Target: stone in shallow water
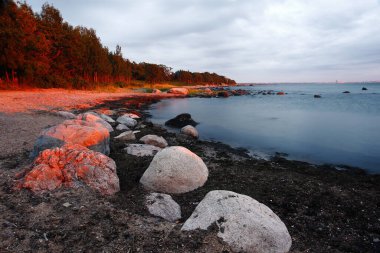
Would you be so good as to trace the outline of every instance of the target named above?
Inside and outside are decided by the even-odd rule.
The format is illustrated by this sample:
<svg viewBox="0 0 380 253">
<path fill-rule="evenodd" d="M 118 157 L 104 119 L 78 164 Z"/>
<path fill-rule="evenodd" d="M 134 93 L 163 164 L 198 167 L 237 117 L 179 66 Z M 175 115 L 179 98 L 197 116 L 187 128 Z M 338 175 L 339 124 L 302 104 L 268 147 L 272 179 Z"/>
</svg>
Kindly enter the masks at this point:
<svg viewBox="0 0 380 253">
<path fill-rule="evenodd" d="M 181 129 L 181 133 L 185 134 L 194 138 L 197 139 L 199 136 L 198 132 L 196 128 L 190 125 L 188 125 L 186 126 Z"/>
<path fill-rule="evenodd" d="M 25 175 L 18 187 L 29 189 L 35 192 L 51 191 L 63 187 L 78 187 L 84 184 L 98 191 L 104 195 L 110 195 L 119 191 L 119 180 L 116 171 L 116 163 L 110 158 L 101 153 L 90 150 L 80 145 L 74 144 L 67 144 L 60 148 L 47 149 L 40 153 L 30 168 L 25 171 Z"/>
<path fill-rule="evenodd" d="M 187 231 L 195 230 L 199 229 L 206 230 L 214 223 L 218 224 L 219 231 L 218 236 L 231 246 L 234 251 L 239 252 L 266 253 L 264 252 L 288 252 L 291 246 L 292 242 L 291 238 L 285 225 L 275 213 L 271 209 L 248 196 L 229 191 L 217 190 L 209 192 L 196 208 L 189 219 L 183 225 L 182 230 Z"/>
<path fill-rule="evenodd" d="M 159 193 L 152 193 L 147 196 L 146 197 L 146 206 L 151 214 L 162 218 L 168 221 L 173 222 L 180 219 L 181 217 L 181 209 L 179 205 L 174 201 L 170 195 Z"/>
<path fill-rule="evenodd" d="M 187 113 L 182 113 L 184 114 L 177 115 L 176 117 L 165 122 L 165 126 L 166 125 L 171 127 L 180 128 L 184 127 L 188 125 L 196 126 L 198 123 L 194 121 L 191 117 L 191 115 Z"/>
<path fill-rule="evenodd" d="M 128 154 L 141 157 L 144 156 L 154 156 L 157 152 L 161 150 L 161 148 L 152 145 L 144 144 L 130 144 L 124 149 Z"/>
</svg>

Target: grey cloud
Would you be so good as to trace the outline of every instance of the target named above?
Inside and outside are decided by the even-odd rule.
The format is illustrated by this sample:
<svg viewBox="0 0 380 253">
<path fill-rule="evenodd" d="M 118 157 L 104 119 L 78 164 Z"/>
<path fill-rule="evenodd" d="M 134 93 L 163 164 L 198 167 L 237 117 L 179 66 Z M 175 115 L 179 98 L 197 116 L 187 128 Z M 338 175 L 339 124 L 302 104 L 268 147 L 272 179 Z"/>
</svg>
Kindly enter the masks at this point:
<svg viewBox="0 0 380 253">
<path fill-rule="evenodd" d="M 72 24 L 93 27 L 104 44 L 112 49 L 118 44 L 122 45 L 124 56 L 136 61 L 146 61 L 166 64 L 176 69 L 217 72 L 243 82 L 301 81 L 368 80 L 380 80 L 380 15 L 379 0 L 322 0 L 318 1 L 284 0 L 156 0 L 145 1 L 127 0 L 98 1 L 50 0 L 61 11 L 64 18 Z M 38 11 L 45 0 L 28 0 L 34 10 Z"/>
</svg>

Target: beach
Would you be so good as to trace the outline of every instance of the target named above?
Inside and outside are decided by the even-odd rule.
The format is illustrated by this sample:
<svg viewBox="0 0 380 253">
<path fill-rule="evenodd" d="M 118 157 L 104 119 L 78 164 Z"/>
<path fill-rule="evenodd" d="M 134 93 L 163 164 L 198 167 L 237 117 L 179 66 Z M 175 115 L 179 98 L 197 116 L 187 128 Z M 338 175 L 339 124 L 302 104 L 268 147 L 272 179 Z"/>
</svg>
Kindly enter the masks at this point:
<svg viewBox="0 0 380 253">
<path fill-rule="evenodd" d="M 151 122 L 148 112 L 151 105 L 163 98 L 182 96 L 166 94 L 159 95 L 143 93 L 135 94 L 72 92 L 71 91 L 0 92 L 0 126 L 1 132 L 0 159 L 0 217 L 2 228 L 0 235 L 0 249 L 6 252 L 35 251 L 41 252 L 80 251 L 167 252 L 231 252 L 231 248 L 216 235 L 217 229 L 211 227 L 208 231 L 184 232 L 180 229 L 196 206 L 210 190 L 228 190 L 247 195 L 266 205 L 276 213 L 286 225 L 292 238 L 291 252 L 376 252 L 380 250 L 380 194 L 379 175 L 370 175 L 360 169 L 338 170 L 333 166 L 311 164 L 306 162 L 292 161 L 280 156 L 265 160 L 250 156 L 247 150 L 232 147 L 216 141 L 208 141 L 185 138 L 178 133 L 170 132 L 162 126 Z M 209 170 L 209 178 L 204 186 L 188 193 L 172 195 L 173 199 L 181 206 L 182 218 L 174 224 L 150 215 L 143 204 L 146 192 L 138 182 L 153 157 L 137 157 L 124 153 L 125 144 L 139 142 L 135 140 L 123 142 L 114 139 L 120 132 L 111 133 L 110 156 L 116 163 L 121 191 L 105 198 L 87 187 L 65 188 L 36 195 L 28 191 L 15 189 L 15 178 L 30 162 L 29 155 L 36 139 L 42 129 L 63 122 L 63 118 L 56 115 L 58 110 L 68 110 L 76 114 L 89 111 L 114 110 L 118 113 L 137 113 L 141 115 L 136 140 L 147 134 L 154 134 L 164 137 L 170 146 L 184 146 L 202 158 Z"/>
</svg>

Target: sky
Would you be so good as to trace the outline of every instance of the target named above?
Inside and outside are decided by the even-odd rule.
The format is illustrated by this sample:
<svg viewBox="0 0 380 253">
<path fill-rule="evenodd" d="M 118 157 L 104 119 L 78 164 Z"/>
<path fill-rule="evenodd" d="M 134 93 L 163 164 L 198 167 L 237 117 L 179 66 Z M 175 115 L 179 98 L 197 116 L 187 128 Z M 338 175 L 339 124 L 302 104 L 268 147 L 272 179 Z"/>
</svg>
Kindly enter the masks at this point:
<svg viewBox="0 0 380 253">
<path fill-rule="evenodd" d="M 71 0 L 25 0 L 36 12 L 40 12 L 42 6 L 46 1 L 59 9 L 65 21 L 75 26 L 80 25 L 95 29 L 103 44 L 113 51 L 118 43 L 122 48 L 123 56 L 133 61 L 164 64 L 176 70 L 180 69 L 201 72 L 207 71 L 225 75 L 239 82 L 320 82 L 380 80 L 380 0 L 143 0 L 89 0 L 85 1 Z"/>
</svg>

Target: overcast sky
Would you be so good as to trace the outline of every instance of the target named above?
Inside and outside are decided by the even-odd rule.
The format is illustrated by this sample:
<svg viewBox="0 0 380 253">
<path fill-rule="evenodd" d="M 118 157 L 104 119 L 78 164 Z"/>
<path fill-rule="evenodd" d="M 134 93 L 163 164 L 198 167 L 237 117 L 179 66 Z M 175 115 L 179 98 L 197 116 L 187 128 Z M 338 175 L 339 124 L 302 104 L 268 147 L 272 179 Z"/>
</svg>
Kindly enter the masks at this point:
<svg viewBox="0 0 380 253">
<path fill-rule="evenodd" d="M 103 44 L 113 50 L 117 44 L 121 44 L 124 57 L 139 62 L 161 63 L 172 67 L 176 70 L 205 71 L 216 72 L 232 78 L 240 82 L 280 82 L 380 80 L 380 0 L 107 0 L 89 0 L 85 1 L 73 0 L 48 0 L 60 10 L 64 19 L 73 25 L 81 25 L 95 29 Z M 27 0 L 34 10 L 39 12 L 45 0 Z"/>
</svg>

